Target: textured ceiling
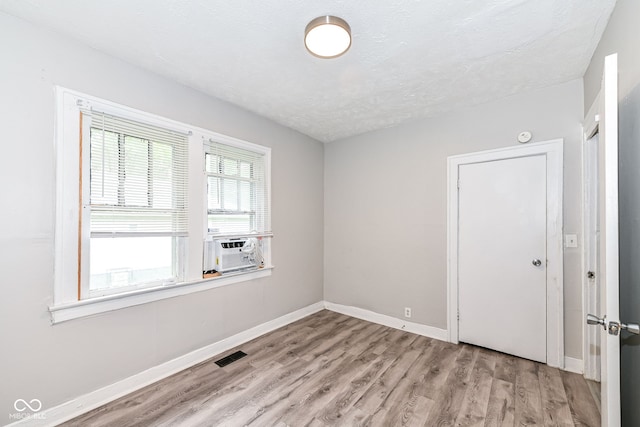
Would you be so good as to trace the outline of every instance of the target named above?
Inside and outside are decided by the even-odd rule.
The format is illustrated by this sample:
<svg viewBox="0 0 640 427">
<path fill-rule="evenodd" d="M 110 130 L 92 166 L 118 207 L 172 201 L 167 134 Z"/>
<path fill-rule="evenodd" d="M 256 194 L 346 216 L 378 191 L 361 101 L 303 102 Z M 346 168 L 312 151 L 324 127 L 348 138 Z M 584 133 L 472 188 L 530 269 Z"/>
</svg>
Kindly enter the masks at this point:
<svg viewBox="0 0 640 427">
<path fill-rule="evenodd" d="M 0 10 L 73 37 L 95 48 L 209 94 L 240 106 L 325 142 L 488 101 L 526 90 L 564 82 L 583 75 L 615 4 L 615 0 L 402 0 L 373 1 L 369 0 L 235 0 L 231 1 L 199 0 L 0 0 Z M 326 14 L 340 16 L 351 25 L 353 36 L 352 48 L 343 56 L 335 59 L 318 59 L 306 52 L 303 43 L 304 28 L 311 19 Z"/>
</svg>

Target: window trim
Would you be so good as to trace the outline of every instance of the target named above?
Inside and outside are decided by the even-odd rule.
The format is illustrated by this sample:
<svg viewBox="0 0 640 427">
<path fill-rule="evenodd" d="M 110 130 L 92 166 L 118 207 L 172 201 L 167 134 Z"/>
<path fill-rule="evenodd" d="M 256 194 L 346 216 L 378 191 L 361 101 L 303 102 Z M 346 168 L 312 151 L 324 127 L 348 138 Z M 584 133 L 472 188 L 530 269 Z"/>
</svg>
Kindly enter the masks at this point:
<svg viewBox="0 0 640 427">
<path fill-rule="evenodd" d="M 222 287 L 250 280 L 271 276 L 273 265 L 248 272 L 240 272 L 215 278 L 202 279 L 190 282 L 147 288 L 116 294 L 50 306 L 49 309 L 52 325 L 75 319 L 120 309 L 176 297 L 193 293 Z"/>
<path fill-rule="evenodd" d="M 268 181 L 269 161 L 267 154 L 253 150 L 249 150 L 245 147 L 237 147 L 218 140 L 210 139 L 203 144 L 203 153 L 205 165 L 204 172 L 205 203 L 206 217 L 205 235 L 211 238 L 227 238 L 231 235 L 238 234 L 249 237 L 255 237 L 255 233 L 266 235 L 271 234 L 270 211 L 270 190 Z M 210 209 L 208 203 L 209 178 L 213 177 L 221 181 L 231 180 L 236 182 L 237 191 L 237 209 L 223 209 L 224 203 L 220 204 L 221 209 Z M 262 170 L 258 179 L 255 175 L 249 178 L 244 178 L 239 175 L 233 176 L 219 171 L 213 172 L 207 170 L 207 160 L 208 155 L 217 156 L 224 156 L 218 160 L 229 159 L 238 162 L 238 171 L 240 171 L 240 162 L 250 162 L 253 171 L 258 165 Z M 248 231 L 223 231 L 217 232 L 209 230 L 209 215 L 249 215 L 253 226 Z M 256 204 L 252 210 L 241 210 L 241 192 L 239 187 L 241 182 L 248 182 L 252 187 L 251 193 L 259 190 L 266 190 L 265 198 L 261 203 L 256 200 Z M 243 159 L 240 153 L 220 153 L 217 149 L 217 145 L 224 145 L 262 155 L 251 160 Z M 226 191 L 219 190 L 219 196 L 224 199 Z"/>
<path fill-rule="evenodd" d="M 124 183 L 120 181 L 125 165 L 125 158 L 123 151 L 128 143 L 126 138 L 134 138 L 145 142 L 148 163 L 147 167 L 148 177 L 152 176 L 149 168 L 155 158 L 152 155 L 152 140 L 139 137 L 132 133 L 124 133 L 137 128 L 130 129 L 133 123 L 143 123 L 143 129 L 148 126 L 163 130 L 163 133 L 176 133 L 169 140 L 163 139 L 153 142 L 169 144 L 173 149 L 177 148 L 179 157 L 177 163 L 180 176 L 180 198 L 186 199 L 185 203 L 178 207 L 173 205 L 165 210 L 187 214 L 181 218 L 189 219 L 187 188 L 181 185 L 183 177 L 188 184 L 188 150 L 190 131 L 183 129 L 176 131 L 174 123 L 166 123 L 160 117 L 157 124 L 144 119 L 140 120 L 139 115 L 122 109 L 115 114 L 103 114 L 105 107 L 102 102 L 87 101 L 96 111 L 89 112 L 87 106 L 78 111 L 82 134 L 79 142 L 82 157 L 80 185 L 82 192 L 82 196 L 78 203 L 82 207 L 81 232 L 79 241 L 83 250 L 90 248 L 92 239 L 108 237 L 122 238 L 127 237 L 171 237 L 173 241 L 172 262 L 173 269 L 172 276 L 163 279 L 132 284 L 119 288 L 106 288 L 90 289 L 90 267 L 91 261 L 85 252 L 78 262 L 80 270 L 83 274 L 79 287 L 78 300 L 91 299 L 146 288 L 153 288 L 163 284 L 185 283 L 186 279 L 184 265 L 186 261 L 186 246 L 183 237 L 187 237 L 187 230 L 157 231 L 146 232 L 94 231 L 91 225 L 95 213 L 133 212 L 148 215 L 165 209 L 154 209 L 149 194 L 151 183 L 148 179 L 146 184 L 147 196 L 146 205 L 126 204 L 124 194 Z M 93 187 L 91 180 L 92 175 L 93 131 L 99 131 L 102 122 L 103 139 L 105 130 L 117 134 L 118 153 L 117 166 L 119 179 L 117 193 L 117 201 L 113 204 L 94 203 L 92 196 Z M 120 122 L 115 129 L 109 126 L 105 129 L 105 122 Z M 100 142 L 105 145 L 105 139 Z"/>
<path fill-rule="evenodd" d="M 169 119 L 59 86 L 55 86 L 56 102 L 54 144 L 56 156 L 55 174 L 56 178 L 55 260 L 53 304 L 49 307 L 52 323 L 56 323 L 118 309 L 269 276 L 272 270 L 270 238 L 264 239 L 265 267 L 258 270 L 243 271 L 214 278 L 202 278 L 203 243 L 207 235 L 206 196 L 206 187 L 202 188 L 204 168 L 204 142 L 213 139 L 218 142 L 264 154 L 266 172 L 267 206 L 271 205 L 271 148 L 259 145 Z M 80 220 L 81 213 L 79 188 L 80 171 L 77 163 L 85 153 L 81 152 L 79 142 L 83 124 L 79 118 L 81 110 L 92 106 L 103 112 L 159 126 L 189 135 L 188 161 L 190 166 L 188 194 L 190 209 L 186 255 L 183 267 L 186 271 L 183 282 L 132 290 L 116 294 L 80 299 L 79 283 L 87 283 L 86 278 L 79 277 L 88 273 L 87 269 L 78 268 L 84 259 L 88 260 L 85 245 L 78 246 L 82 238 Z M 271 223 L 264 225 L 271 231 Z M 79 247 L 83 249 L 83 253 L 79 254 Z"/>
</svg>

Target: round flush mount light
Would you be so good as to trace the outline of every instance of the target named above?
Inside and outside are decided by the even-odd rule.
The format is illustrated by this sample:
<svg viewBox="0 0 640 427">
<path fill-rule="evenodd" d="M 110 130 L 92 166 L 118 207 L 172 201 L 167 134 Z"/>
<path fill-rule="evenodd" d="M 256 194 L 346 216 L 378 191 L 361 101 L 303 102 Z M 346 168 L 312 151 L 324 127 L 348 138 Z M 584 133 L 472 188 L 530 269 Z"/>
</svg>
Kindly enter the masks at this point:
<svg viewBox="0 0 640 427">
<path fill-rule="evenodd" d="M 306 27 L 304 40 L 307 50 L 312 54 L 320 58 L 335 58 L 345 53 L 349 48 L 351 44 L 351 29 L 347 22 L 340 18 L 333 16 L 321 16 L 312 20 Z"/>
</svg>

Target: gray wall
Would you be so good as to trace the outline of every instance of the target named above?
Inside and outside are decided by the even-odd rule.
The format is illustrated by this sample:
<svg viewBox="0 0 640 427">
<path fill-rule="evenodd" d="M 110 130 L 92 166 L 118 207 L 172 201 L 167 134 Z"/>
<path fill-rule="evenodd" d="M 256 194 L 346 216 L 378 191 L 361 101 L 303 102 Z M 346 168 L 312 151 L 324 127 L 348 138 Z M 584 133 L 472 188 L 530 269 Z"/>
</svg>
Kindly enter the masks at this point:
<svg viewBox="0 0 640 427">
<path fill-rule="evenodd" d="M 565 138 L 565 169 L 564 226 L 566 232 L 580 234 L 581 224 L 580 156 L 581 122 L 583 115 L 582 81 L 575 81 L 437 117 L 330 143 L 325 147 L 325 299 L 331 302 L 359 307 L 398 318 L 403 318 L 403 307 L 413 307 L 413 322 L 446 329 L 446 212 L 446 157 L 452 155 L 516 145 L 518 132 L 531 130 L 535 141 Z M 567 356 L 582 359 L 582 345 L 580 249 L 567 249 L 564 256 L 565 314 L 565 350 Z"/>
<path fill-rule="evenodd" d="M 636 0 L 619 0 L 584 78 L 585 96 L 585 104 L 587 108 L 591 105 L 600 88 L 604 57 L 609 54 L 618 52 L 619 82 L 619 130 L 620 252 L 620 303 L 621 321 L 640 323 L 640 2 Z M 622 426 L 640 426 L 640 343 L 640 336 L 627 337 L 625 332 L 621 341 L 621 392 Z"/>
<path fill-rule="evenodd" d="M 39 29 L 0 12 L 0 114 L 2 125 L 2 155 L 0 159 L 0 181 L 2 185 L 2 220 L 0 224 L 0 285 L 2 294 L 0 316 L 0 424 L 6 423 L 16 398 L 40 399 L 46 409 L 305 306 L 323 300 L 323 144 L 245 111 L 95 51 L 73 41 Z M 47 309 L 53 298 L 55 176 L 54 171 L 54 84 L 73 89 L 166 117 L 267 146 L 272 147 L 273 231 L 273 261 L 276 267 L 271 277 L 174 298 L 51 326 Z"/>
</svg>

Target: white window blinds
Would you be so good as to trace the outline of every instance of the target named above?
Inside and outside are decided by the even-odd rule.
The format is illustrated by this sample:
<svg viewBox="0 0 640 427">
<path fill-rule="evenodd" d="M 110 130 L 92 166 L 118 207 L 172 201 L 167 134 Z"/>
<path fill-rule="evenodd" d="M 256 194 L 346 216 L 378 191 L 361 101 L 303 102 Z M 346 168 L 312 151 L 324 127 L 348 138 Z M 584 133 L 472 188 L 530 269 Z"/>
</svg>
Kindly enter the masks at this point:
<svg viewBox="0 0 640 427">
<path fill-rule="evenodd" d="M 188 214 L 187 194 L 188 190 L 188 140 L 185 134 L 103 113 L 92 112 L 83 114 L 84 120 L 90 120 L 90 236 L 113 235 L 178 236 L 187 234 Z"/>
<path fill-rule="evenodd" d="M 237 147 L 216 142 L 210 142 L 205 145 L 205 157 L 207 180 L 207 204 L 208 232 L 212 235 L 232 235 L 254 233 L 270 233 L 270 223 L 269 200 L 265 154 Z"/>
</svg>

